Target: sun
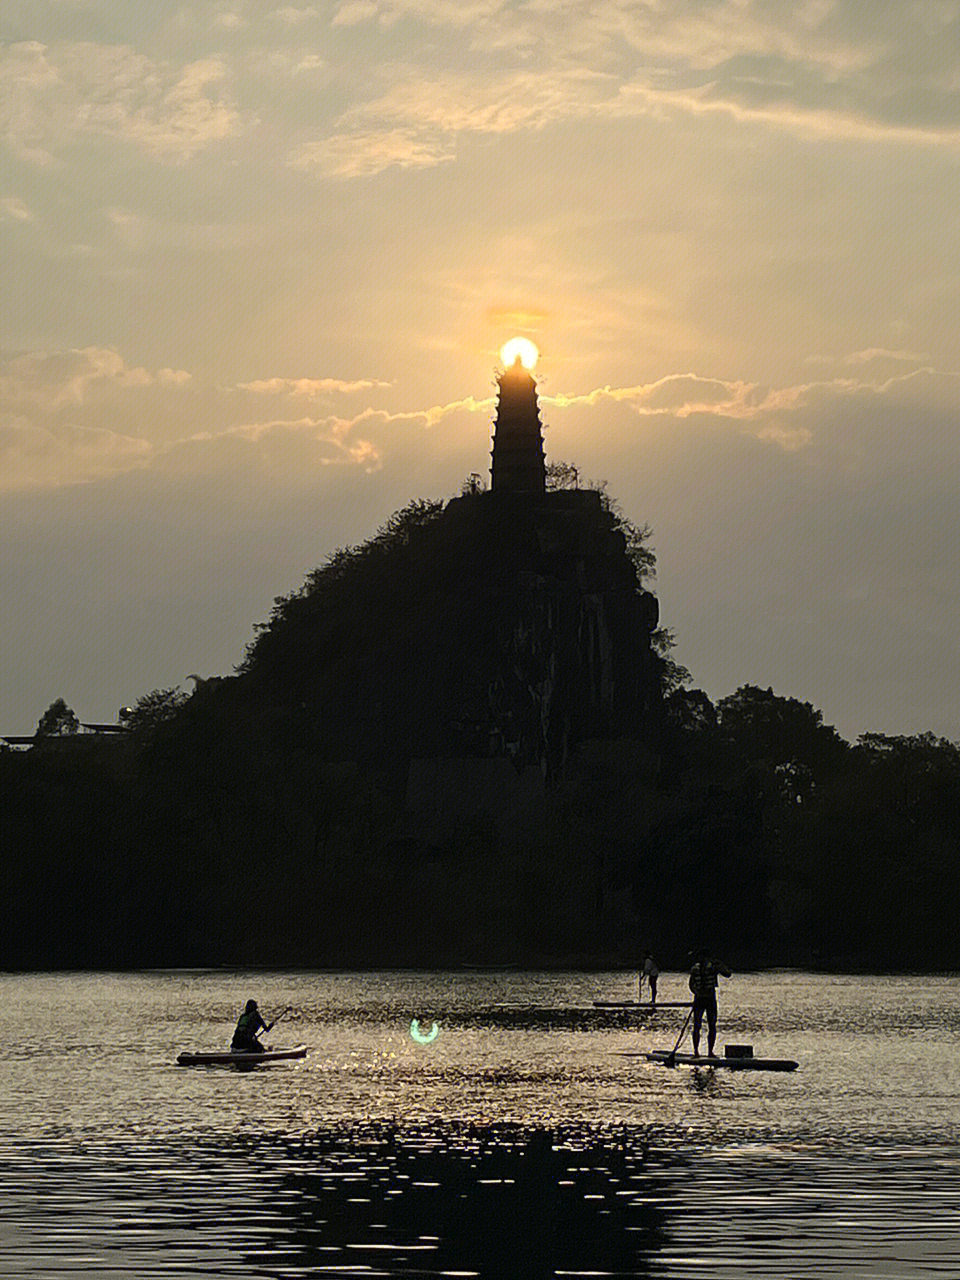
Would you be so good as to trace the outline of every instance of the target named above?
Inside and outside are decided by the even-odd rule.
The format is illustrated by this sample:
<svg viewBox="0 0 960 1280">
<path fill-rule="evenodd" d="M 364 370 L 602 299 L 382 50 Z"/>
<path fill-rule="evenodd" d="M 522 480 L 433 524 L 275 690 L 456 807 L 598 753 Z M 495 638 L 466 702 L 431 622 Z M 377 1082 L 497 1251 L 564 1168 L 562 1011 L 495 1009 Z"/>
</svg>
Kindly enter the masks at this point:
<svg viewBox="0 0 960 1280">
<path fill-rule="evenodd" d="M 537 362 L 539 351 L 535 344 L 527 338 L 515 337 L 504 344 L 500 353 L 504 366 L 508 368 L 514 364 L 518 356 L 522 364 L 527 370 L 532 370 Z"/>
</svg>

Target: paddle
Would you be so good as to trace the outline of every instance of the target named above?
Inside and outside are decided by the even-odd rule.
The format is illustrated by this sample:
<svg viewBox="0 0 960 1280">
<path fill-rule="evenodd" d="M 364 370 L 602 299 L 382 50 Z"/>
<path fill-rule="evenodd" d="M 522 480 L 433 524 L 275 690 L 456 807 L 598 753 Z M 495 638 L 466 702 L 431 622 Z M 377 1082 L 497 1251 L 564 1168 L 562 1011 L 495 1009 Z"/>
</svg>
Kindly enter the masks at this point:
<svg viewBox="0 0 960 1280">
<path fill-rule="evenodd" d="M 679 1036 L 672 1050 L 666 1056 L 663 1060 L 663 1065 L 669 1067 L 675 1067 L 677 1053 L 693 1013 L 693 1005 L 691 1004 L 690 1009 L 684 1022 Z"/>
<path fill-rule="evenodd" d="M 287 1006 L 277 1015 L 269 1025 L 264 1028 L 264 1032 L 267 1033 L 287 1014 L 292 1010 L 292 1006 Z"/>
</svg>

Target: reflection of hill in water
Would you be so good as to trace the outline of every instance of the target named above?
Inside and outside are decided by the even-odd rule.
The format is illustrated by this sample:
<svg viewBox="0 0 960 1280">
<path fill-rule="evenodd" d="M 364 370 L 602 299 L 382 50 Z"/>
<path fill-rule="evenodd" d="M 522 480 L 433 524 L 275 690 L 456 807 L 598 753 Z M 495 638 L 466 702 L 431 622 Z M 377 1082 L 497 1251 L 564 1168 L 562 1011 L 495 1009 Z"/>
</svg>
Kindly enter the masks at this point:
<svg viewBox="0 0 960 1280">
<path fill-rule="evenodd" d="M 564 1271 L 604 1270 L 642 1276 L 662 1237 L 663 1212 L 649 1195 L 650 1185 L 643 1171 L 644 1149 L 628 1140 L 591 1134 L 554 1146 L 550 1132 L 500 1126 L 488 1128 L 441 1126 L 400 1134 L 390 1131 L 349 1142 L 334 1133 L 308 1137 L 297 1153 L 300 1168 L 284 1177 L 277 1212 L 288 1224 L 293 1251 L 282 1245 L 284 1263 L 364 1270 L 408 1276 L 458 1274 L 537 1280 Z M 248 1257 L 252 1265 L 277 1263 L 276 1250 Z"/>
<path fill-rule="evenodd" d="M 777 1276 L 800 1280 L 960 1274 L 956 1200 L 958 1154 L 954 1144 L 901 1145 L 849 1144 L 828 1133 L 811 1142 L 691 1144 L 668 1150 L 650 1127 L 591 1126 L 570 1121 L 555 1129 L 552 1145 L 531 1126 L 355 1124 L 272 1137 L 260 1132 L 173 1139 L 169 1131 L 105 1142 L 75 1133 L 49 1134 L 42 1143 L 5 1143 L 0 1151 L 0 1274 L 59 1280 L 66 1274 L 121 1277 L 217 1275 L 297 1280 L 316 1275 L 400 1276 L 410 1280 L 460 1274 L 484 1280 L 543 1280 L 563 1272 L 686 1280 L 765 1280 Z M 719 1099 L 690 1091 L 692 1108 L 722 1109 Z"/>
</svg>

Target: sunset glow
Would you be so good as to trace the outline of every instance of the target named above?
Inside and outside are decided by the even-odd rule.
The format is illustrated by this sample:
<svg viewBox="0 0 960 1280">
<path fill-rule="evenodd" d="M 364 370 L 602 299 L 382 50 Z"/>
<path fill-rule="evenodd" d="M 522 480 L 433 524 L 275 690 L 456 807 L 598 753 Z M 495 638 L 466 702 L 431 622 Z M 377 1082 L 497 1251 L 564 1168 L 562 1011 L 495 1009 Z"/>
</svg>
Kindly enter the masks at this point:
<svg viewBox="0 0 960 1280">
<path fill-rule="evenodd" d="M 527 338 L 515 337 L 507 342 L 501 349 L 501 358 L 505 367 L 512 367 L 518 356 L 524 368 L 530 371 L 535 367 L 540 352 L 534 343 Z"/>
<path fill-rule="evenodd" d="M 27 735 L 60 693 L 86 722 L 105 722 L 146 691 L 233 669 L 270 602 L 337 547 L 361 544 L 402 501 L 457 493 L 464 477 L 485 469 L 496 375 L 532 370 L 548 430 L 547 453 L 607 482 L 625 514 L 654 528 L 668 624 L 697 687 L 720 698 L 751 679 L 812 701 L 843 733 L 932 731 L 960 741 L 960 703 L 951 698 L 960 598 L 951 521 L 960 501 L 959 251 L 951 228 L 960 196 L 960 112 L 954 80 L 958 4 L 696 0 L 660 5 L 601 0 L 505 4 L 500 0 L 329 0 L 36 3 L 8 0 L 0 8 L 2 347 L 0 351 L 0 581 L 7 585 L 0 648 L 10 658 L 0 690 L 0 731 Z M 817 606 L 784 607 L 817 586 Z"/>
</svg>

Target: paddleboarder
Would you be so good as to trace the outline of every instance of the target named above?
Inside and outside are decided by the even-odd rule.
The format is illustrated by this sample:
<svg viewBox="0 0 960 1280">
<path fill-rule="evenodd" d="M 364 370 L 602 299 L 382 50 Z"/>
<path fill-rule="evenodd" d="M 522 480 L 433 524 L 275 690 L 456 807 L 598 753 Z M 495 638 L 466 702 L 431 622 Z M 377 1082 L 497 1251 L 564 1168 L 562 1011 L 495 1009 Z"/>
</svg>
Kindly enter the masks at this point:
<svg viewBox="0 0 960 1280">
<path fill-rule="evenodd" d="M 239 1017 L 231 1044 L 231 1051 L 241 1052 L 264 1053 L 264 1047 L 258 1038 L 259 1031 L 269 1032 L 277 1020 L 269 1024 L 264 1022 L 255 1000 L 249 999 Z"/>
<path fill-rule="evenodd" d="M 656 1004 L 657 982 L 659 975 L 659 970 L 651 952 L 647 949 L 644 954 L 639 980 L 639 987 L 638 1000 L 642 1002 L 644 980 L 649 984 L 651 1006 Z"/>
<path fill-rule="evenodd" d="M 696 959 L 691 968 L 689 986 L 694 998 L 692 1008 L 692 1039 L 694 1056 L 699 1056 L 700 1032 L 704 1013 L 707 1017 L 708 1033 L 708 1057 L 713 1058 L 717 1026 L 717 995 L 718 975 L 731 976 L 731 971 L 720 962 L 712 958 L 707 950 L 701 948 L 696 954 Z"/>
</svg>

